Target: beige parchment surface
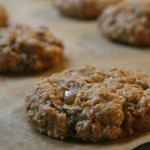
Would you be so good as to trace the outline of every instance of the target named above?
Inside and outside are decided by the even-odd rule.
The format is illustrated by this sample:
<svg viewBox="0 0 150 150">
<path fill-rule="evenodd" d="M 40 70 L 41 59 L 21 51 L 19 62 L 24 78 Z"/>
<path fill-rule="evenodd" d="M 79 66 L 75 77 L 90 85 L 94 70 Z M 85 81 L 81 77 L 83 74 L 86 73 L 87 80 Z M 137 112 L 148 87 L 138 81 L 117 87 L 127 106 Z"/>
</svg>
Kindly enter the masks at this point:
<svg viewBox="0 0 150 150">
<path fill-rule="evenodd" d="M 87 143 L 71 141 L 61 141 L 52 139 L 46 136 L 42 135 L 38 133 L 28 124 L 26 120 L 24 104 L 24 100 L 26 93 L 30 90 L 32 86 L 42 78 L 50 75 L 55 72 L 61 71 L 64 69 L 72 67 L 79 67 L 88 64 L 98 67 L 102 68 L 113 67 L 120 67 L 126 69 L 140 71 L 150 74 L 150 48 L 137 48 L 111 42 L 106 39 L 100 35 L 97 25 L 96 21 L 85 21 L 77 20 L 61 16 L 52 4 L 50 0 L 0 0 L 0 1 L 8 10 L 10 17 L 10 24 L 21 23 L 28 24 L 34 26 L 45 25 L 49 27 L 52 32 L 65 42 L 65 57 L 63 61 L 60 65 L 53 69 L 49 71 L 43 73 L 39 75 L 17 76 L 4 76 L 0 75 L 0 150 L 92 150 L 104 149 L 107 150 L 126 150 L 131 149 L 143 143 L 150 141 L 150 133 L 137 137 L 128 138 L 115 141 L 111 142 L 97 143 Z"/>
</svg>

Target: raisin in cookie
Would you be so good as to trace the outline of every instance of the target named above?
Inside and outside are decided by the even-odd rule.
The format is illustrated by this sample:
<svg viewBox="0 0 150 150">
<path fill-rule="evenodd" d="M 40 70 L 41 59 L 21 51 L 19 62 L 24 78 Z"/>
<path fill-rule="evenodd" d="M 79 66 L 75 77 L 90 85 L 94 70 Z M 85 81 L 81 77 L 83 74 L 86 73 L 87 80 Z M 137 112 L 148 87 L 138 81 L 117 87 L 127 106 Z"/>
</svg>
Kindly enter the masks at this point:
<svg viewBox="0 0 150 150">
<path fill-rule="evenodd" d="M 67 70 L 61 73 L 55 74 L 45 79 L 36 85 L 26 97 L 26 110 L 29 121 L 35 128 L 39 132 L 47 135 L 54 138 L 61 139 L 71 138 L 76 139 L 81 139 L 85 141 L 92 141 L 97 142 L 105 140 L 113 140 L 118 138 L 123 137 L 140 134 L 145 132 L 150 131 L 150 79 L 147 75 L 141 74 L 134 72 L 117 69 L 104 70 L 104 71 L 96 69 L 89 66 L 84 68 L 78 69 L 73 69 Z"/>
<path fill-rule="evenodd" d="M 150 46 L 150 1 L 148 0 L 127 0 L 124 2 L 120 3 L 113 6 L 110 6 L 106 8 L 100 17 L 99 21 L 99 25 L 101 32 L 108 38 L 117 41 L 130 44 L 137 46 Z"/>
<path fill-rule="evenodd" d="M 106 6 L 115 4 L 116 3 L 122 1 L 120 0 L 55 0 L 55 3 L 59 10 L 64 14 L 68 16 L 76 17 L 77 18 L 88 19 L 97 18 L 102 11 Z"/>
<path fill-rule="evenodd" d="M 4 27 L 7 26 L 8 22 L 8 16 L 7 12 L 3 6 L 1 4 L 0 7 L 0 27 Z"/>
<path fill-rule="evenodd" d="M 0 73 L 21 73 L 38 72 L 43 70 L 48 69 L 58 64 L 60 61 L 62 57 L 63 51 L 63 45 L 61 41 L 60 41 L 56 38 L 49 32 L 47 28 L 43 27 L 42 27 L 35 29 L 25 25 L 15 25 L 17 26 L 10 27 L 0 30 Z"/>
</svg>

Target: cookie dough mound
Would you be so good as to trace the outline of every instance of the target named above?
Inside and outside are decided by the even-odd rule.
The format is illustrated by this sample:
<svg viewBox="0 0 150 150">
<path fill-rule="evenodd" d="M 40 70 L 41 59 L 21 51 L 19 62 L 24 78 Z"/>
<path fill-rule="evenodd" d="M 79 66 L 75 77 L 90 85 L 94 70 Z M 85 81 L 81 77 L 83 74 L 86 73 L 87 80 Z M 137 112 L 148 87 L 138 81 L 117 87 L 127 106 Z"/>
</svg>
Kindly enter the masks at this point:
<svg viewBox="0 0 150 150">
<path fill-rule="evenodd" d="M 119 69 L 113 69 L 102 71 L 89 66 L 84 68 L 78 69 L 73 69 L 67 70 L 61 73 L 55 74 L 43 80 L 35 86 L 27 96 L 26 99 L 26 110 L 29 121 L 39 132 L 47 135 L 54 138 L 61 139 L 71 138 L 76 139 L 81 139 L 85 141 L 92 141 L 97 142 L 105 140 L 113 140 L 118 138 L 123 137 L 140 134 L 146 132 L 150 130 L 150 79 L 147 75 L 135 73 L 135 72 L 121 70 Z"/>
<path fill-rule="evenodd" d="M 4 27 L 7 26 L 8 22 L 8 16 L 7 12 L 3 6 L 1 4 L 0 7 L 0 27 Z"/>
<path fill-rule="evenodd" d="M 104 0 L 106 1 L 102 0 L 55 0 L 55 3 L 59 10 L 64 14 L 68 16 L 76 17 L 77 18 L 88 19 L 97 18 L 99 15 L 103 10 L 106 6 L 116 4 L 116 3 L 122 1 L 120 0 Z"/>
<path fill-rule="evenodd" d="M 32 29 L 31 27 L 24 25 L 17 25 L 15 26 L 6 28 L 1 30 L 0 33 L 0 73 L 21 73 L 38 72 L 43 70 L 48 69 L 58 64 L 60 61 L 62 57 L 63 51 L 63 45 L 61 41 L 60 41 L 56 38 L 49 32 L 47 28 L 43 27 L 38 28 L 36 29 Z"/>
<path fill-rule="evenodd" d="M 101 32 L 108 38 L 117 41 L 133 45 L 138 46 L 150 46 L 150 1 L 146 0 L 129 0 L 115 5 L 114 6 L 110 6 L 106 8 L 100 17 L 99 21 L 99 25 Z"/>
</svg>

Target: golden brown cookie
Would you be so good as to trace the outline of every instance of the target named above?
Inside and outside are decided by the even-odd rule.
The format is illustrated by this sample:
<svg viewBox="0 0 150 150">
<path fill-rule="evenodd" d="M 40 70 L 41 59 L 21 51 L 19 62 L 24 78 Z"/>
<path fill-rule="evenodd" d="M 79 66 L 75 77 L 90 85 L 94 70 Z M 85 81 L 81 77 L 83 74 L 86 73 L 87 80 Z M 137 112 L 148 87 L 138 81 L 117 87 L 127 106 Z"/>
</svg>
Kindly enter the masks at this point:
<svg viewBox="0 0 150 150">
<path fill-rule="evenodd" d="M 60 11 L 62 13 L 68 16 L 76 17 L 77 18 L 88 19 L 97 18 L 102 11 L 106 6 L 115 4 L 123 0 L 56 0 L 54 1 L 56 5 Z"/>
<path fill-rule="evenodd" d="M 124 137 L 141 134 L 150 131 L 150 79 L 147 75 L 125 70 L 117 69 L 102 70 L 98 69 L 89 66 L 83 68 L 77 69 L 73 69 L 67 70 L 61 73 L 55 74 L 43 80 L 36 85 L 26 97 L 26 108 L 27 116 L 29 121 L 35 128 L 39 132 L 47 135 L 53 138 L 62 139 L 70 138 L 77 139 L 81 139 L 85 141 L 90 141 L 97 142 L 105 140 L 112 140 Z"/>
<path fill-rule="evenodd" d="M 126 0 L 126 1 L 106 8 L 100 17 L 99 22 L 99 27 L 103 35 L 110 39 L 121 42 L 126 43 L 133 45 L 140 46 L 150 46 L 150 1 L 148 0 Z"/>
<path fill-rule="evenodd" d="M 6 10 L 1 4 L 0 7 L 0 27 L 4 27 L 8 25 L 8 15 Z"/>
<path fill-rule="evenodd" d="M 37 72 L 48 69 L 55 66 L 56 65 L 60 62 L 63 54 L 63 43 L 52 35 L 48 30 L 47 28 L 43 27 L 42 27 L 35 29 L 25 25 L 18 25 L 10 27 L 0 30 L 0 73 L 12 73 L 16 74 L 20 73 Z"/>
</svg>

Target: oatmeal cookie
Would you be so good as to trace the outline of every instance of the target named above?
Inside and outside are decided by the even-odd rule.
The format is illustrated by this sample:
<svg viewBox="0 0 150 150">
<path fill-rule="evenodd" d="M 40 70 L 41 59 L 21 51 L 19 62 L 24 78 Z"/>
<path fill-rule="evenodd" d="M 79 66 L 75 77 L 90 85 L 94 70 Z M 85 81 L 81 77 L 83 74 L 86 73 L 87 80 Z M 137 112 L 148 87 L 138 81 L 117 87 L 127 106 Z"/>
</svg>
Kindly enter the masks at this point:
<svg viewBox="0 0 150 150">
<path fill-rule="evenodd" d="M 104 36 L 105 35 L 108 38 L 113 40 L 129 44 L 137 46 L 150 46 L 150 1 L 148 0 L 127 0 L 124 2 L 120 3 L 113 6 L 110 6 L 105 9 L 101 15 L 99 19 L 99 24 L 100 30 Z"/>
<path fill-rule="evenodd" d="M 7 26 L 8 22 L 8 16 L 7 12 L 3 6 L 1 4 L 0 7 L 0 27 L 4 27 Z"/>
<path fill-rule="evenodd" d="M 56 0 L 54 1 L 56 5 L 60 11 L 61 12 L 66 15 L 69 16 L 75 17 L 77 18 L 88 19 L 97 18 L 102 11 L 106 6 L 115 4 L 121 1 L 122 0 Z"/>
<path fill-rule="evenodd" d="M 49 32 L 47 28 L 43 27 L 40 27 L 36 29 L 34 29 L 28 26 L 24 25 L 15 25 L 17 26 L 10 27 L 0 30 L 0 73 L 21 73 L 38 72 L 52 67 L 58 64 L 60 61 L 62 57 L 63 51 L 63 43 L 56 38 Z"/>
<path fill-rule="evenodd" d="M 54 138 L 61 139 L 71 138 L 76 139 L 81 139 L 85 141 L 90 141 L 97 142 L 105 140 L 113 140 L 118 138 L 123 137 L 140 134 L 145 132 L 150 131 L 150 79 L 147 75 L 134 72 L 117 69 L 111 69 L 102 71 L 92 67 L 88 66 L 80 69 L 73 69 L 67 70 L 61 73 L 55 74 L 43 80 L 34 87 L 26 97 L 26 107 L 27 117 L 29 121 L 35 128 L 39 132 L 47 135 Z"/>
</svg>

